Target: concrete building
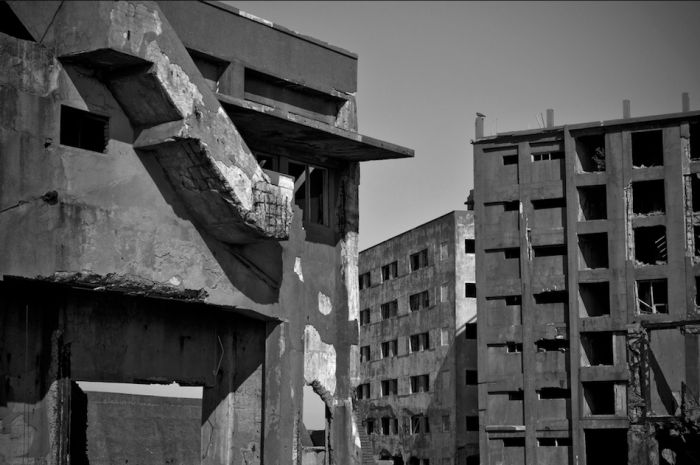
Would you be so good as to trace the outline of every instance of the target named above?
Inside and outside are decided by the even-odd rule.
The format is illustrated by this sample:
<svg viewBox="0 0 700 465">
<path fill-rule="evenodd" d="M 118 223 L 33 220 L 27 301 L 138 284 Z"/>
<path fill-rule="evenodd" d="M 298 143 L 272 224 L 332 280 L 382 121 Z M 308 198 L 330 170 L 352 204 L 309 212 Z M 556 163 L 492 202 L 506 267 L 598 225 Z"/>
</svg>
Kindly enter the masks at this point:
<svg viewBox="0 0 700 465">
<path fill-rule="evenodd" d="M 513 464 L 688 464 L 700 462 L 699 358 L 700 222 L 700 112 L 690 112 L 686 94 L 682 113 L 630 118 L 627 100 L 623 119 L 555 127 L 551 110 L 543 129 L 483 136 L 483 117 L 477 117 L 477 137 L 474 143 L 476 238 L 479 370 L 479 426 L 482 465 Z"/>
<path fill-rule="evenodd" d="M 0 2 L 0 401 L 0 464 L 105 463 L 94 441 L 104 432 L 93 430 L 101 422 L 85 419 L 91 403 L 75 382 L 172 383 L 203 386 L 194 456 L 205 464 L 275 464 L 306 463 L 345 464 L 360 463 L 359 436 L 352 405 L 359 325 L 357 249 L 359 161 L 413 156 L 413 151 L 357 134 L 356 105 L 357 55 L 221 4 L 209 2 L 10 2 Z M 311 385 L 326 405 L 325 441 L 305 441 L 301 416 L 304 385 Z M 127 434 L 120 458 L 133 463 L 191 463 L 186 453 L 145 456 L 125 447 L 140 435 Z"/>
<path fill-rule="evenodd" d="M 478 458 L 478 434 L 466 430 L 470 419 L 477 415 L 476 358 L 476 301 L 474 291 L 474 227 L 472 212 L 454 211 L 360 252 L 360 384 L 357 389 L 359 410 L 363 425 L 363 463 L 372 463 L 376 460 L 389 460 L 394 464 L 429 465 L 450 465 Z"/>
</svg>

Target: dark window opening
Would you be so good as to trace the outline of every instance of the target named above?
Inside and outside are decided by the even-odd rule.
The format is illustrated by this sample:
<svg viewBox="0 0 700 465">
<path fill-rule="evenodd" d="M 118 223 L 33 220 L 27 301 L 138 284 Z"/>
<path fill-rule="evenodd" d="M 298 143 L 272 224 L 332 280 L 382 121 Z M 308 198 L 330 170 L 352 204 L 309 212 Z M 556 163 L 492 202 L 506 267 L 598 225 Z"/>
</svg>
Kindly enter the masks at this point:
<svg viewBox="0 0 700 465">
<path fill-rule="evenodd" d="M 370 324 L 370 309 L 368 308 L 369 309 L 364 309 L 360 311 L 360 325 L 362 326 Z"/>
<path fill-rule="evenodd" d="M 429 433 L 430 431 L 429 418 L 425 415 L 413 415 L 411 418 L 411 434 Z"/>
<path fill-rule="evenodd" d="M 690 159 L 695 160 L 700 159 L 700 122 L 695 122 L 689 123 L 689 131 Z"/>
<path fill-rule="evenodd" d="M 504 211 L 519 211 L 519 201 L 516 200 L 514 201 L 503 202 L 504 209 Z"/>
<path fill-rule="evenodd" d="M 417 334 L 411 335 L 409 338 L 409 344 L 410 352 L 417 352 L 431 349 L 430 348 L 430 343 L 429 332 L 425 332 Z"/>
<path fill-rule="evenodd" d="M 615 415 L 615 407 L 614 382 L 583 382 L 584 399 L 590 415 Z"/>
<path fill-rule="evenodd" d="M 667 283 L 667 279 L 659 279 L 655 280 L 643 280 L 637 281 L 637 310 L 639 314 L 645 314 L 668 313 L 668 306 Z"/>
<path fill-rule="evenodd" d="M 541 400 L 568 399 L 570 398 L 570 390 L 565 388 L 547 387 L 543 387 L 537 391 L 538 397 Z"/>
<path fill-rule="evenodd" d="M 538 438 L 537 443 L 538 447 L 558 447 L 571 446 L 571 438 Z"/>
<path fill-rule="evenodd" d="M 371 277 L 370 272 L 362 273 L 359 277 L 359 289 L 362 290 L 370 287 L 371 285 Z"/>
<path fill-rule="evenodd" d="M 477 416 L 466 416 L 466 431 L 479 431 L 479 417 Z"/>
<path fill-rule="evenodd" d="M 609 282 L 598 282 L 596 283 L 580 283 L 579 287 L 580 317 L 594 317 L 610 315 Z"/>
<path fill-rule="evenodd" d="M 503 438 L 503 446 L 506 447 L 524 447 L 525 445 L 525 438 L 521 437 L 516 437 L 518 438 Z"/>
<path fill-rule="evenodd" d="M 470 386 L 474 386 L 478 384 L 478 374 L 477 370 L 465 370 L 465 385 Z"/>
<path fill-rule="evenodd" d="M 480 456 L 478 455 L 468 455 L 466 459 L 466 465 L 479 465 L 480 463 Z"/>
<path fill-rule="evenodd" d="M 663 180 L 655 180 L 651 181 L 632 182 L 633 208 L 633 213 L 644 215 L 661 214 L 665 213 L 665 192 Z"/>
<path fill-rule="evenodd" d="M 523 344 L 521 343 L 510 342 L 506 343 L 506 352 L 509 353 L 521 353 L 523 349 Z"/>
<path fill-rule="evenodd" d="M 596 233 L 594 234 L 585 234 L 579 235 L 579 247 L 581 263 L 580 264 L 587 269 L 608 268 L 608 248 L 607 233 Z"/>
<path fill-rule="evenodd" d="M 394 300 L 380 305 L 382 320 L 385 320 L 389 318 L 394 317 L 397 315 L 398 304 L 397 300 Z"/>
<path fill-rule="evenodd" d="M 568 351 L 569 345 L 569 341 L 565 339 L 542 339 L 535 342 L 536 347 L 537 351 L 541 352 L 556 351 L 564 352 Z"/>
<path fill-rule="evenodd" d="M 562 245 L 555 245 L 537 246 L 533 247 L 534 256 L 537 257 L 560 256 L 566 255 L 567 251 L 566 245 L 560 244 Z"/>
<path fill-rule="evenodd" d="M 398 266 L 397 261 L 392 262 L 392 263 L 382 266 L 381 269 L 382 281 L 386 281 L 394 279 L 398 276 Z"/>
<path fill-rule="evenodd" d="M 583 136 L 576 138 L 576 151 L 578 160 L 580 167 L 583 172 L 598 172 L 605 171 L 606 167 L 605 150 L 605 145 L 604 134 Z"/>
<path fill-rule="evenodd" d="M 428 265 L 428 256 L 427 249 L 424 249 L 414 254 L 410 255 L 410 266 L 411 272 L 415 271 Z"/>
<path fill-rule="evenodd" d="M 375 424 L 374 419 L 367 419 L 365 425 L 366 423 L 366 431 L 368 435 L 370 434 L 374 434 L 375 432 Z"/>
<path fill-rule="evenodd" d="M 613 338 L 613 333 L 609 332 L 587 332 L 581 334 L 582 360 L 584 366 L 612 366 L 614 363 Z"/>
<path fill-rule="evenodd" d="M 632 144 L 632 152 L 633 166 L 637 168 L 642 167 L 663 166 L 663 137 L 661 129 L 660 130 L 637 132 L 631 134 Z"/>
<path fill-rule="evenodd" d="M 696 306 L 700 306 L 700 277 L 696 276 L 695 279 L 695 289 L 696 293 L 695 298 L 695 304 Z"/>
<path fill-rule="evenodd" d="M 398 419 L 391 417 L 382 417 L 381 419 L 382 431 L 382 435 L 391 435 L 398 434 Z"/>
<path fill-rule="evenodd" d="M 473 239 L 465 239 L 465 253 L 471 254 L 475 253 L 475 240 Z"/>
<path fill-rule="evenodd" d="M 211 89 L 215 92 L 219 92 L 219 79 L 228 66 L 228 62 L 215 57 L 192 49 L 187 49 L 194 63 Z"/>
<path fill-rule="evenodd" d="M 508 394 L 508 400 L 511 401 L 520 401 L 524 400 L 524 391 L 522 390 L 517 390 L 515 391 L 509 391 Z"/>
<path fill-rule="evenodd" d="M 422 309 L 429 308 L 430 304 L 429 291 L 426 290 L 419 293 L 415 294 L 409 296 L 409 307 L 411 311 L 417 311 Z"/>
<path fill-rule="evenodd" d="M 628 446 L 627 429 L 584 429 L 586 460 L 586 465 L 617 464 L 623 464 L 628 463 Z M 600 447 L 603 443 L 606 447 Z"/>
<path fill-rule="evenodd" d="M 595 186 L 586 186 L 578 187 L 579 203 L 579 220 L 587 221 L 605 219 L 607 218 L 606 185 L 597 185 Z"/>
<path fill-rule="evenodd" d="M 518 161 L 518 156 L 516 155 L 505 155 L 502 157 L 503 161 L 503 165 L 517 165 Z"/>
<path fill-rule="evenodd" d="M 520 295 L 515 295 L 513 296 L 505 296 L 504 301 L 505 299 L 505 305 L 508 306 L 520 306 L 522 300 Z"/>
<path fill-rule="evenodd" d="M 476 298 L 476 287 L 475 283 L 465 283 L 465 298 Z"/>
<path fill-rule="evenodd" d="M 363 363 L 368 361 L 371 360 L 370 347 L 369 345 L 365 346 L 360 347 L 360 362 Z"/>
<path fill-rule="evenodd" d="M 357 397 L 359 400 L 368 399 L 370 398 L 370 384 L 368 383 L 363 383 L 365 384 L 360 384 L 357 389 Z"/>
<path fill-rule="evenodd" d="M 634 248 L 635 260 L 639 263 L 653 265 L 667 263 L 667 246 L 665 230 L 665 226 L 654 226 L 652 227 L 642 227 L 634 229 Z"/>
<path fill-rule="evenodd" d="M 505 260 L 506 259 L 519 259 L 520 255 L 520 250 L 516 247 L 512 247 L 514 248 L 510 248 L 500 249 L 503 251 Z M 496 252 L 499 250 L 497 249 L 493 249 L 486 252 Z"/>
<path fill-rule="evenodd" d="M 473 340 L 477 339 L 477 324 L 475 323 L 469 323 L 465 324 L 465 338 L 469 340 Z"/>
<path fill-rule="evenodd" d="M 0 32 L 22 40 L 36 42 L 24 25 L 15 14 L 9 5 L 3 0 L 0 4 Z"/>
<path fill-rule="evenodd" d="M 557 208 L 562 208 L 566 207 L 566 200 L 563 198 L 556 198 L 552 199 L 544 199 L 532 200 L 532 205 L 534 210 Z"/>
<path fill-rule="evenodd" d="M 428 392 L 429 390 L 429 374 L 424 375 L 410 376 L 410 385 L 411 393 Z"/>
<path fill-rule="evenodd" d="M 547 292 L 538 293 L 533 295 L 534 300 L 537 305 L 551 304 L 562 303 L 568 303 L 568 291 L 549 291 Z"/>
<path fill-rule="evenodd" d="M 537 162 L 537 161 L 560 160 L 564 158 L 564 152 L 555 152 L 533 153 L 532 156 L 532 161 Z"/>
<path fill-rule="evenodd" d="M 694 238 L 694 254 L 696 257 L 700 257 L 700 226 L 693 226 Z"/>
<path fill-rule="evenodd" d="M 692 202 L 692 208 L 693 212 L 700 212 L 700 173 L 694 173 L 690 175 L 691 180 Z"/>
<path fill-rule="evenodd" d="M 382 396 L 396 395 L 398 391 L 398 383 L 397 379 L 390 379 L 381 381 L 381 390 Z"/>
<path fill-rule="evenodd" d="M 75 147 L 96 152 L 104 153 L 107 147 L 107 143 L 109 135 L 108 130 L 108 118 L 103 116 L 66 106 L 61 106 L 60 144 Z"/>
</svg>

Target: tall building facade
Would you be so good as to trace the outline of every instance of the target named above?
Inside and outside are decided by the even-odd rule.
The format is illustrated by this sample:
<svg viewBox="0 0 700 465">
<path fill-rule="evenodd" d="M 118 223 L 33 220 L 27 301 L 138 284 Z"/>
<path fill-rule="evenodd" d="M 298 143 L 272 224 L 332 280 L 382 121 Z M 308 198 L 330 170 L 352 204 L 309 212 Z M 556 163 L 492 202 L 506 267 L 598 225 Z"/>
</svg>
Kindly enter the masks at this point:
<svg viewBox="0 0 700 465">
<path fill-rule="evenodd" d="M 479 306 L 478 337 L 481 464 L 486 465 L 513 464 L 594 464 L 607 463 L 664 464 L 698 463 L 700 456 L 698 394 L 700 390 L 697 292 L 700 279 L 700 112 L 690 112 L 685 104 L 681 113 L 554 127 L 553 122 L 542 129 L 482 137 L 483 117 L 477 118 L 477 138 L 474 143 L 477 301 Z"/>
<path fill-rule="evenodd" d="M 140 425 L 122 436 L 111 435 L 109 463 L 236 464 L 357 464 L 361 455 L 353 405 L 358 329 L 357 251 L 359 163 L 366 160 L 413 156 L 411 150 L 358 134 L 356 108 L 357 55 L 216 2 L 80 1 L 43 2 L 1 1 L 0 10 L 0 378 L 0 463 L 53 464 L 104 463 L 104 419 L 99 396 L 82 391 L 78 382 L 197 385 L 203 396 L 183 414 L 195 423 L 156 422 L 148 409 L 132 408 L 121 410 Z M 326 406 L 320 444 L 310 444 L 301 424 L 306 386 Z M 149 434 L 148 448 L 131 447 L 141 434 Z"/>
<path fill-rule="evenodd" d="M 474 223 L 471 211 L 454 211 L 360 252 L 359 256 L 360 316 L 360 383 L 357 389 L 358 408 L 363 430 L 363 464 L 386 459 L 395 464 L 428 465 L 450 465 L 478 458 L 478 435 L 469 422 L 477 416 L 476 357 L 476 304 L 474 284 Z"/>
</svg>

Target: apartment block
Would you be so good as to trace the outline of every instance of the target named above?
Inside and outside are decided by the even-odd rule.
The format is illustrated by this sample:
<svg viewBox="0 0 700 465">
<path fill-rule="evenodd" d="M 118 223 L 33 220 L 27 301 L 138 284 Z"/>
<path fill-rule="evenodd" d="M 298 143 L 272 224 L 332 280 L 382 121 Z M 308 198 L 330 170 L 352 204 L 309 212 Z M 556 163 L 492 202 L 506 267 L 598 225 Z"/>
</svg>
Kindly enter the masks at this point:
<svg viewBox="0 0 700 465">
<path fill-rule="evenodd" d="M 359 163 L 367 160 L 412 157 L 412 150 L 358 134 L 356 109 L 357 55 L 217 2 L 81 1 L 42 2 L 0 1 L 0 358 L 0 464 L 136 463 L 147 464 L 357 464 L 361 452 L 353 401 L 359 322 L 357 278 Z M 171 402 L 99 395 L 80 388 L 88 383 L 197 386 L 203 394 L 193 402 Z M 320 399 L 322 428 L 305 432 L 301 415 L 310 399 Z"/>
<path fill-rule="evenodd" d="M 372 464 L 381 459 L 384 463 L 422 465 L 448 465 L 478 461 L 478 433 L 472 420 L 478 417 L 476 375 L 476 302 L 474 286 L 474 227 L 472 211 L 454 211 L 360 252 L 359 257 L 360 317 L 360 383 L 356 390 L 358 413 L 362 426 L 363 463 Z"/>
<path fill-rule="evenodd" d="M 477 304 L 479 309 L 478 338 L 479 427 L 481 464 L 688 464 L 700 461 L 699 359 L 700 199 L 700 112 L 690 112 L 686 95 L 682 113 L 630 118 L 628 101 L 623 119 L 554 127 L 553 112 L 549 112 L 545 128 L 483 136 L 483 115 L 477 117 L 474 146 Z"/>
</svg>

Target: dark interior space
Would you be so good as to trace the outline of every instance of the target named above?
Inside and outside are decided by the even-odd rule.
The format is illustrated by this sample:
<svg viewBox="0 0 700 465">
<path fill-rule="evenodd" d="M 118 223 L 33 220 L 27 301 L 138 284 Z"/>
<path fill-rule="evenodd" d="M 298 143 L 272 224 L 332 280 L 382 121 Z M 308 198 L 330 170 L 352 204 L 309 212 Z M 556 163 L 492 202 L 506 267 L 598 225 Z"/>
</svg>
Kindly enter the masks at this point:
<svg viewBox="0 0 700 465">
<path fill-rule="evenodd" d="M 606 185 L 594 185 L 592 186 L 581 186 L 577 188 L 579 197 L 579 221 L 587 221 L 607 219 Z"/>
<path fill-rule="evenodd" d="M 579 283 L 580 313 L 580 317 L 593 317 L 610 315 L 609 282 L 593 282 L 591 283 Z"/>
<path fill-rule="evenodd" d="M 652 227 L 642 227 L 634 229 L 634 246 L 635 260 L 639 263 L 651 265 L 663 264 L 667 262 L 667 247 L 665 226 L 654 226 Z"/>
<path fill-rule="evenodd" d="M 606 381 L 597 381 L 595 382 L 586 382 L 582 383 L 585 402 L 589 409 L 591 415 L 615 415 L 615 404 L 614 383 Z"/>
<path fill-rule="evenodd" d="M 101 153 L 106 150 L 108 138 L 108 118 L 100 115 L 66 106 L 61 106 L 60 141 L 61 144 Z"/>
<path fill-rule="evenodd" d="M 654 180 L 650 181 L 632 182 L 633 208 L 633 213 L 640 215 L 648 215 L 665 213 L 665 192 L 663 180 Z"/>
<path fill-rule="evenodd" d="M 627 430 L 623 429 L 584 429 L 586 460 L 586 465 L 619 464 L 627 464 L 628 457 L 627 434 Z"/>
<path fill-rule="evenodd" d="M 607 233 L 595 233 L 593 234 L 583 234 L 579 235 L 580 266 L 587 269 L 608 268 L 608 246 Z"/>
<path fill-rule="evenodd" d="M 576 152 L 580 167 L 583 172 L 596 172 L 605 171 L 606 164 L 605 159 L 605 142 L 603 133 L 593 135 L 581 136 L 576 138 Z"/>
<path fill-rule="evenodd" d="M 614 365 L 613 338 L 612 332 L 587 332 L 580 334 L 582 348 L 584 357 L 588 362 L 588 366 L 610 365 Z"/>
<path fill-rule="evenodd" d="M 631 134 L 632 144 L 632 152 L 633 166 L 636 168 L 658 166 L 663 166 L 663 135 L 661 130 L 646 131 L 636 132 Z"/>
</svg>

